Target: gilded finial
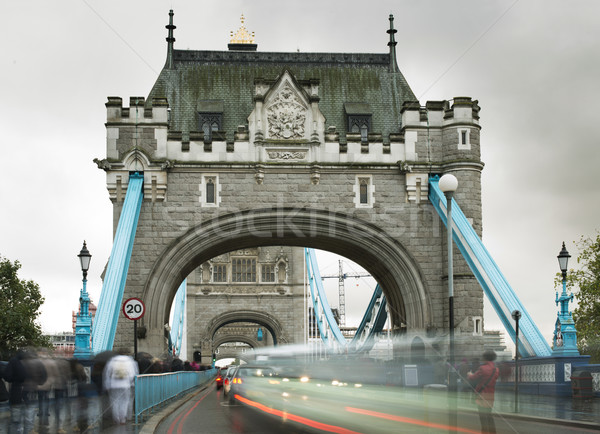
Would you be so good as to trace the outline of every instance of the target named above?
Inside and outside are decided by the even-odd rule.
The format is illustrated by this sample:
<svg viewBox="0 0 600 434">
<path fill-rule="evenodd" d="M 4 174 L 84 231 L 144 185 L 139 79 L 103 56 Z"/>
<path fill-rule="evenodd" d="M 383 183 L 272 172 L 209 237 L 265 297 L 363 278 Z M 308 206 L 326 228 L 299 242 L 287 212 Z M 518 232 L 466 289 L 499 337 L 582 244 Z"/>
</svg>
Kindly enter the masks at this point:
<svg viewBox="0 0 600 434">
<path fill-rule="evenodd" d="M 242 14 L 240 19 L 241 23 L 240 27 L 235 34 L 232 30 L 230 33 L 231 35 L 230 44 L 254 44 L 254 36 L 255 36 L 254 32 L 250 33 L 248 31 L 245 27 L 244 22 L 245 24 L 245 18 L 243 14 Z"/>
</svg>

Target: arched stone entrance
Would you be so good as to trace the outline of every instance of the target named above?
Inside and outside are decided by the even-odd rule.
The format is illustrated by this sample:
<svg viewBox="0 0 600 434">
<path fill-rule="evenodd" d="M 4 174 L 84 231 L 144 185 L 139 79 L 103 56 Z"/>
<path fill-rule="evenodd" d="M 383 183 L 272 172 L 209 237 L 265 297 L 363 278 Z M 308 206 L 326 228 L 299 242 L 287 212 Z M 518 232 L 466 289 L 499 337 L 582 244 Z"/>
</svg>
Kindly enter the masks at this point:
<svg viewBox="0 0 600 434">
<path fill-rule="evenodd" d="M 423 282 L 421 269 L 409 252 L 397 241 L 380 228 L 359 218 L 342 213 L 315 209 L 271 208 L 228 214 L 206 222 L 191 229 L 170 244 L 153 266 L 144 286 L 143 296 L 146 301 L 147 309 L 146 325 L 148 329 L 146 344 L 149 352 L 162 349 L 163 324 L 168 321 L 169 310 L 180 282 L 191 272 L 202 263 L 217 255 L 236 249 L 277 244 L 312 247 L 327 250 L 344 256 L 358 263 L 370 272 L 383 288 L 389 303 L 393 325 L 405 324 L 409 329 L 423 329 L 432 323 L 430 298 Z"/>
</svg>

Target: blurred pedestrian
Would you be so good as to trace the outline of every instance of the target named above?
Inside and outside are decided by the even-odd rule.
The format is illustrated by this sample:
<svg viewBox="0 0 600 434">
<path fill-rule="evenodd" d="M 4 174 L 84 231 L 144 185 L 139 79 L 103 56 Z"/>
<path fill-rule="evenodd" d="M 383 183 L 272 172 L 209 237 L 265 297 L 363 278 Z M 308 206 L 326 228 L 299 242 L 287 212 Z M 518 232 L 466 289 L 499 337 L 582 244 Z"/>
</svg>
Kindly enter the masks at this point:
<svg viewBox="0 0 600 434">
<path fill-rule="evenodd" d="M 34 429 L 35 415 L 35 406 L 37 399 L 37 387 L 45 382 L 46 378 L 46 373 L 44 367 L 37 357 L 36 353 L 32 350 L 21 349 L 9 361 L 4 374 L 4 379 L 10 383 L 9 397 L 10 411 L 10 417 L 9 434 L 18 433 L 29 433 Z"/>
<path fill-rule="evenodd" d="M 184 371 L 184 364 L 182 360 L 178 358 L 174 358 L 171 363 L 171 372 L 175 372 Z"/>
<path fill-rule="evenodd" d="M 61 434 L 67 431 L 64 428 L 71 418 L 70 407 L 67 403 L 69 384 L 70 386 L 72 380 L 70 363 L 66 359 L 56 358 L 54 360 L 56 368 L 56 374 L 57 376 L 54 383 L 54 427 L 53 432 Z"/>
<path fill-rule="evenodd" d="M 76 419 L 74 429 L 82 433 L 87 432 L 90 425 L 90 420 L 96 415 L 91 415 L 90 404 L 91 400 L 98 395 L 96 387 L 89 378 L 83 365 L 76 359 L 71 359 L 68 361 L 70 368 L 70 379 L 76 384 L 77 390 L 76 415 L 72 418 Z"/>
<path fill-rule="evenodd" d="M 482 432 L 489 433 L 496 433 L 495 424 L 492 414 L 492 410 L 494 403 L 496 382 L 499 375 L 499 370 L 495 365 L 496 353 L 492 350 L 487 350 L 482 354 L 483 362 L 479 367 L 475 373 L 471 372 L 467 375 L 469 380 L 474 386 L 474 391 L 477 395 L 475 402 L 478 408 Z"/>
<path fill-rule="evenodd" d="M 44 349 L 39 352 L 39 359 L 43 366 L 46 372 L 46 378 L 44 382 L 38 386 L 38 410 L 39 430 L 41 433 L 45 433 L 49 431 L 50 401 L 50 394 L 55 388 L 59 377 L 58 368 L 56 362 L 49 353 L 48 350 Z"/>
<path fill-rule="evenodd" d="M 115 356 L 109 360 L 104 370 L 103 379 L 103 386 L 108 391 L 113 420 L 116 424 L 125 424 L 131 417 L 133 406 L 132 392 L 134 384 L 134 379 L 138 372 L 138 367 L 135 361 L 122 350 L 120 354 Z"/>
</svg>

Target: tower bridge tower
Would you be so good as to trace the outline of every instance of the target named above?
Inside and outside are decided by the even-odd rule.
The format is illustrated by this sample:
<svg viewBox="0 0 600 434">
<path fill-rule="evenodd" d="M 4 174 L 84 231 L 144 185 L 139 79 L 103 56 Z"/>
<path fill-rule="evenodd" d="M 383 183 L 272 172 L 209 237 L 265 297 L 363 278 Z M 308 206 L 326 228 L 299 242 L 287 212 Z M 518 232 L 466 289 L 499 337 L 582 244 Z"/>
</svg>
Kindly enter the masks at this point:
<svg viewBox="0 0 600 434">
<path fill-rule="evenodd" d="M 127 107 L 119 96 L 107 98 L 107 149 L 105 158 L 94 160 L 105 173 L 116 228 L 133 171 L 143 175 L 143 193 L 123 298 L 137 297 L 145 301 L 147 310 L 142 322 L 148 333 L 139 343 L 140 350 L 159 355 L 165 350 L 164 330 L 177 288 L 186 277 L 194 276 L 187 316 L 194 319 L 188 350 L 207 348 L 216 329 L 241 319 L 265 326 L 279 342 L 298 342 L 305 332 L 303 322 L 299 322 L 298 285 L 302 260 L 296 249 L 305 246 L 331 251 L 358 263 L 376 279 L 386 295 L 393 330 L 402 331 L 411 349 L 447 336 L 448 315 L 445 232 L 428 196 L 429 176 L 452 172 L 461 184 L 455 196 L 479 236 L 482 229 L 479 103 L 466 96 L 420 104 L 397 65 L 404 59 L 396 54 L 396 45 L 402 46 L 402 37 L 396 41 L 392 15 L 389 20 L 390 41 L 384 53 L 331 53 L 261 52 L 256 44 L 232 43 L 227 51 L 176 50 L 172 12 L 168 27 L 166 63 L 147 97 L 131 97 Z M 483 293 L 465 262 L 457 256 L 454 275 L 457 331 L 473 336 L 475 323 L 483 318 Z M 257 278 L 265 266 L 276 280 L 245 295 L 246 282 L 233 280 L 255 259 Z M 130 326 L 119 318 L 114 346 L 125 345 L 132 341 Z M 240 302 L 237 308 L 211 316 L 211 308 Z"/>
</svg>

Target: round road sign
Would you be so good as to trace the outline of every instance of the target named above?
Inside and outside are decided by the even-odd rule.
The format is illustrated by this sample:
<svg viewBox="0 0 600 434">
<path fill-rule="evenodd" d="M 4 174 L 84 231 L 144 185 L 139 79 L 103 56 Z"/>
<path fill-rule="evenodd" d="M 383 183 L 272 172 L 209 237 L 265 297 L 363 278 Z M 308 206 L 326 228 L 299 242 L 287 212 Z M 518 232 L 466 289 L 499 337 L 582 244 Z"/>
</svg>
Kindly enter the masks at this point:
<svg viewBox="0 0 600 434">
<path fill-rule="evenodd" d="M 145 305 L 140 299 L 136 298 L 127 299 L 123 305 L 123 312 L 126 318 L 133 320 L 137 320 L 143 317 L 145 312 Z"/>
</svg>

